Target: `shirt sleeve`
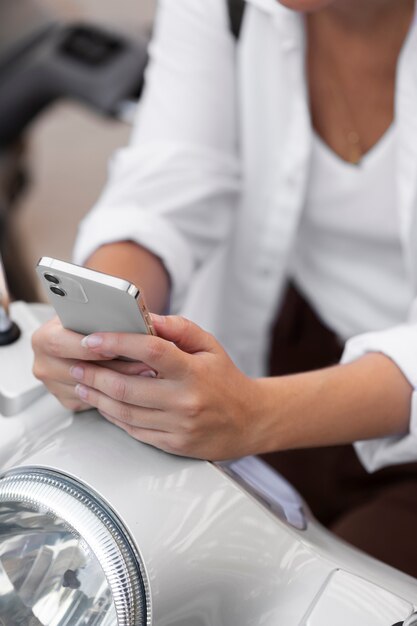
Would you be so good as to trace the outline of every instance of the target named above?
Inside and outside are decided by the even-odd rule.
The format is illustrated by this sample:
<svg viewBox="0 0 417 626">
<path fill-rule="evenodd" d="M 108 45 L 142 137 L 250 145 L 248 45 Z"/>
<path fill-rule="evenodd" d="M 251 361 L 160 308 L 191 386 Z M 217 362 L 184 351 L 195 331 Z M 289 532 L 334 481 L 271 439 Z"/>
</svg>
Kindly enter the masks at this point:
<svg viewBox="0 0 417 626">
<path fill-rule="evenodd" d="M 229 233 L 240 190 L 239 161 L 237 155 L 235 46 L 228 27 L 226 4 L 223 0 L 160 0 L 154 34 L 150 49 L 150 61 L 146 75 L 146 87 L 139 106 L 130 145 L 115 154 L 111 163 L 108 181 L 98 202 L 80 224 L 74 252 L 75 262 L 81 264 L 102 244 L 126 240 L 137 242 L 161 258 L 171 278 L 172 285 L 171 302 L 173 310 L 178 310 L 186 294 L 193 272 L 198 269 Z"/>
<path fill-rule="evenodd" d="M 417 461 L 417 322 L 414 318 L 409 323 L 400 325 L 383 331 L 366 333 L 348 340 L 342 358 L 341 363 L 349 363 L 370 352 L 378 352 L 387 356 L 398 366 L 413 388 L 409 426 L 408 432 L 396 436 L 356 442 L 354 445 L 359 458 L 367 471 L 373 472 L 386 466 Z"/>
</svg>

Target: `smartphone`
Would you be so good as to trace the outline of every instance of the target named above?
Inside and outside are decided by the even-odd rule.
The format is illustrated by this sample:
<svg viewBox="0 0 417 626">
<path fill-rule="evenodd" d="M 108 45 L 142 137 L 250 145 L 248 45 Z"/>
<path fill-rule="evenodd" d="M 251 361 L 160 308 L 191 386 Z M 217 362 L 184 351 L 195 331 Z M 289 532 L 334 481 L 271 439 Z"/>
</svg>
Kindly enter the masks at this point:
<svg viewBox="0 0 417 626">
<path fill-rule="evenodd" d="M 49 300 L 59 317 L 63 326 L 78 333 L 85 335 L 97 332 L 114 332 L 155 334 L 152 324 L 151 317 L 146 307 L 143 295 L 137 287 L 128 281 L 100 272 L 59 260 L 43 256 L 38 263 L 36 269 Z"/>
</svg>

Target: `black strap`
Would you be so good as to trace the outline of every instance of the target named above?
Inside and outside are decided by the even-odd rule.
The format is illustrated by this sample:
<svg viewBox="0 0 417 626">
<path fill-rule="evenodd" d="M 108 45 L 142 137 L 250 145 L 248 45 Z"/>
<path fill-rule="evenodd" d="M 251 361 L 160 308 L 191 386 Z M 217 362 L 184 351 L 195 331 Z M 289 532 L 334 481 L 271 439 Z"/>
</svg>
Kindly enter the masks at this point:
<svg viewBox="0 0 417 626">
<path fill-rule="evenodd" d="M 227 0 L 228 10 L 229 14 L 230 28 L 232 33 L 236 40 L 240 39 L 239 38 L 245 7 L 245 0 Z"/>
</svg>

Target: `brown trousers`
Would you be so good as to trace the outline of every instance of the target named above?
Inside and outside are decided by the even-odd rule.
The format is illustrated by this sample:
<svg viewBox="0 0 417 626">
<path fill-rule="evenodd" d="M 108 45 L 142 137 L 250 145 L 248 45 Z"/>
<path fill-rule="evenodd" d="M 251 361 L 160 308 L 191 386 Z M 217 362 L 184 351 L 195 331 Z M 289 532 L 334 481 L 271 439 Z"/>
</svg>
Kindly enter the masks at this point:
<svg viewBox="0 0 417 626">
<path fill-rule="evenodd" d="M 358 460 L 352 446 L 342 446 L 289 451 L 263 455 L 264 459 L 291 482 L 304 498 L 316 518 L 338 536 L 375 557 L 417 578 L 417 463 L 388 467 L 369 475 Z M 313 310 L 298 292 L 290 285 L 274 330 L 269 362 L 270 374 L 276 376 L 321 368 L 337 363 L 341 355 L 342 347 L 334 333 L 323 325 Z"/>
</svg>

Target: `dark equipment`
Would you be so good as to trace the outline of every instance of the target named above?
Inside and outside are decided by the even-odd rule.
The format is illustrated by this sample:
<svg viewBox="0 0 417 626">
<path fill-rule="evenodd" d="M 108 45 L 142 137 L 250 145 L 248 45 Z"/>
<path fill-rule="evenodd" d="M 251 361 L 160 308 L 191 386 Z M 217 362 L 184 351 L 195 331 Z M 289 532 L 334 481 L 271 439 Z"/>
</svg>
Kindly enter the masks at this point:
<svg viewBox="0 0 417 626">
<path fill-rule="evenodd" d="M 26 127 L 41 110 L 60 97 L 77 100 L 105 115 L 117 115 L 119 106 L 124 100 L 139 97 L 143 84 L 143 76 L 147 62 L 146 39 L 131 41 L 125 37 L 88 24 L 60 24 L 39 8 L 33 0 L 0 0 L 0 148 L 7 147 L 19 138 Z"/>
<path fill-rule="evenodd" d="M 15 299 L 35 300 L 37 295 L 32 278 L 23 261 L 21 248 L 11 225 L 14 208 L 29 179 L 24 159 L 25 152 L 22 137 L 29 124 L 50 104 L 61 98 L 76 100 L 104 115 L 118 117 L 125 102 L 139 99 L 144 83 L 144 74 L 148 59 L 147 52 L 148 37 L 144 36 L 131 39 L 94 25 L 83 23 L 64 24 L 39 6 L 36 0 L 0 0 L 0 247 L 11 292 Z M 239 37 L 245 5 L 244 0 L 227 0 L 230 28 L 235 40 Z"/>
<path fill-rule="evenodd" d="M 59 22 L 49 13 L 41 9 L 35 0 L 0 0 L 0 247 L 11 292 L 15 299 L 34 300 L 37 296 L 32 277 L 25 266 L 20 243 L 12 227 L 13 211 L 20 195 L 25 189 L 28 179 L 22 136 L 29 125 L 48 105 L 60 98 L 75 99 L 103 115 L 117 116 L 123 102 L 139 99 L 144 81 L 144 73 L 147 62 L 147 38 L 138 36 L 134 41 L 108 30 L 84 23 L 64 24 Z"/>
</svg>

